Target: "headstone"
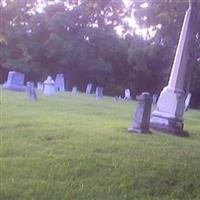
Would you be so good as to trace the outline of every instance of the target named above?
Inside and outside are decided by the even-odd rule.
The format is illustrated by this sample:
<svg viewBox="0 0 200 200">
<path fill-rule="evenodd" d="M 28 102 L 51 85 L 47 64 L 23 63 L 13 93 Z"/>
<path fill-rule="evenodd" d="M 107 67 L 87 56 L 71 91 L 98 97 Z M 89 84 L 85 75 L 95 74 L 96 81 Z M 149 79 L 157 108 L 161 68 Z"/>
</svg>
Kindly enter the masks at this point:
<svg viewBox="0 0 200 200">
<path fill-rule="evenodd" d="M 42 90 L 44 89 L 44 83 L 40 82 L 38 82 L 37 85 L 37 89 Z"/>
<path fill-rule="evenodd" d="M 96 98 L 97 100 L 103 97 L 103 87 L 96 87 Z"/>
<path fill-rule="evenodd" d="M 131 132 L 142 133 L 147 133 L 151 132 L 149 130 L 150 118 L 151 112 L 152 98 L 150 94 L 148 93 L 142 93 L 138 98 L 137 96 L 138 104 L 136 110 L 134 119 L 132 125 L 132 127 L 127 130 Z"/>
<path fill-rule="evenodd" d="M 57 74 L 56 76 L 55 83 L 55 87 L 56 91 L 64 92 L 65 90 L 65 82 L 63 74 Z"/>
<path fill-rule="evenodd" d="M 25 91 L 26 89 L 25 85 L 24 84 L 24 74 L 13 71 L 10 71 L 8 75 L 8 78 L 6 82 L 4 83 L 3 88 L 6 89 L 18 91 Z"/>
<path fill-rule="evenodd" d="M 34 82 L 27 82 L 27 85 L 26 90 L 27 96 L 29 101 L 33 101 L 37 100 L 37 96 L 35 90 Z"/>
<path fill-rule="evenodd" d="M 47 80 L 45 81 L 44 82 L 44 95 L 49 96 L 53 96 L 55 93 L 55 83 L 51 76 L 48 76 Z"/>
<path fill-rule="evenodd" d="M 65 82 L 64 75 L 62 74 L 60 74 L 60 90 L 61 92 L 65 92 Z"/>
<path fill-rule="evenodd" d="M 77 94 L 78 93 L 78 89 L 77 86 L 73 86 L 75 87 L 72 87 L 72 94 Z"/>
<path fill-rule="evenodd" d="M 190 92 L 187 96 L 187 97 L 185 101 L 185 112 L 188 111 L 191 98 L 192 94 Z"/>
<path fill-rule="evenodd" d="M 91 94 L 92 90 L 92 83 L 88 83 L 87 86 L 86 90 L 86 94 Z"/>
<path fill-rule="evenodd" d="M 130 89 L 125 89 L 125 95 L 124 100 L 131 100 L 132 99 L 131 96 Z"/>
</svg>

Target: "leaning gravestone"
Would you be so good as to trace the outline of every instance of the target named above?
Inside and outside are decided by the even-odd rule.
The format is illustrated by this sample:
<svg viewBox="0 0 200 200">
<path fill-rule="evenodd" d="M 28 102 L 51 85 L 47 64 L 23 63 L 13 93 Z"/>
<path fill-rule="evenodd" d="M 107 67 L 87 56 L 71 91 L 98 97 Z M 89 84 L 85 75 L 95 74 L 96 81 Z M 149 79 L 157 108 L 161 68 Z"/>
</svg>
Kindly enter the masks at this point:
<svg viewBox="0 0 200 200">
<path fill-rule="evenodd" d="M 8 78 L 6 82 L 4 83 L 3 88 L 6 89 L 18 91 L 25 91 L 26 89 L 25 85 L 24 84 L 24 74 L 13 71 L 10 71 L 8 75 Z"/>
<path fill-rule="evenodd" d="M 132 99 L 131 96 L 130 89 L 125 89 L 125 95 L 124 100 L 131 100 Z"/>
<path fill-rule="evenodd" d="M 103 87 L 96 87 L 96 98 L 97 100 L 103 97 Z"/>
<path fill-rule="evenodd" d="M 26 90 L 27 96 L 29 101 L 33 101 L 37 100 L 37 96 L 35 90 L 34 82 L 27 82 L 27 85 Z"/>
<path fill-rule="evenodd" d="M 44 82 L 44 95 L 49 96 L 53 96 L 55 93 L 55 83 L 51 76 L 48 76 L 47 80 L 45 81 Z"/>
<path fill-rule="evenodd" d="M 87 86 L 86 90 L 86 94 L 91 94 L 92 90 L 92 83 L 88 83 Z"/>
<path fill-rule="evenodd" d="M 141 93 L 143 94 L 136 98 L 139 101 L 136 109 L 135 116 L 134 121 L 133 119 L 132 127 L 127 130 L 131 132 L 142 133 L 149 133 L 149 129 L 150 119 L 151 112 L 152 98 L 150 94 L 148 93 Z"/>
<path fill-rule="evenodd" d="M 78 93 L 78 89 L 77 86 L 74 86 L 72 89 L 72 94 L 77 94 Z"/>
</svg>

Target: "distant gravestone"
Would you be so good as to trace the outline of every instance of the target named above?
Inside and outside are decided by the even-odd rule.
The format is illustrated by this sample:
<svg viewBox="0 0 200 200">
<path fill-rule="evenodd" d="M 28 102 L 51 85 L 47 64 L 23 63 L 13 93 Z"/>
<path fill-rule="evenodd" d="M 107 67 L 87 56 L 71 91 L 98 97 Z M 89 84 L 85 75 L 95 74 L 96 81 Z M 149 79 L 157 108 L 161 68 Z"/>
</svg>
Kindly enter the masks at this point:
<svg viewBox="0 0 200 200">
<path fill-rule="evenodd" d="M 124 100 L 131 100 L 132 98 L 131 99 L 131 94 L 130 89 L 125 89 L 125 95 Z"/>
<path fill-rule="evenodd" d="M 154 94 L 153 97 L 153 104 L 156 105 L 158 99 L 158 95 L 156 94 Z"/>
<path fill-rule="evenodd" d="M 65 90 L 65 82 L 63 74 L 57 74 L 56 76 L 55 83 L 55 87 L 56 91 L 64 92 Z"/>
<path fill-rule="evenodd" d="M 86 89 L 86 94 L 91 94 L 92 90 L 92 83 L 88 83 Z"/>
<path fill-rule="evenodd" d="M 96 98 L 97 100 L 103 97 L 103 87 L 96 87 Z"/>
<path fill-rule="evenodd" d="M 37 89 L 42 90 L 44 89 L 44 83 L 40 82 L 38 82 L 37 85 Z"/>
<path fill-rule="evenodd" d="M 77 86 L 73 86 L 75 87 L 72 87 L 72 94 L 77 94 L 78 93 L 78 89 Z"/>
<path fill-rule="evenodd" d="M 65 91 L 65 82 L 64 75 L 62 74 L 60 74 L 60 91 L 63 92 Z"/>
<path fill-rule="evenodd" d="M 138 97 L 137 96 L 138 104 L 136 110 L 134 119 L 132 125 L 132 127 L 127 130 L 131 132 L 142 133 L 149 133 L 149 129 L 150 119 L 151 112 L 152 98 L 150 94 L 148 93 L 141 93 L 143 94 Z"/>
<path fill-rule="evenodd" d="M 186 100 L 185 101 L 185 112 L 188 111 L 190 103 L 190 102 L 192 95 L 190 92 L 187 96 Z"/>
<path fill-rule="evenodd" d="M 25 85 L 24 84 L 24 74 L 13 71 L 10 71 L 8 75 L 8 78 L 6 82 L 4 83 L 3 88 L 6 89 L 18 91 L 25 91 L 26 89 Z"/>
<path fill-rule="evenodd" d="M 34 82 L 27 82 L 27 85 L 26 90 L 27 96 L 29 101 L 33 101 L 37 100 L 37 96 L 35 90 Z"/>
<path fill-rule="evenodd" d="M 55 83 L 51 76 L 48 76 L 47 80 L 45 81 L 44 82 L 44 95 L 48 96 L 52 96 L 55 95 Z"/>
</svg>

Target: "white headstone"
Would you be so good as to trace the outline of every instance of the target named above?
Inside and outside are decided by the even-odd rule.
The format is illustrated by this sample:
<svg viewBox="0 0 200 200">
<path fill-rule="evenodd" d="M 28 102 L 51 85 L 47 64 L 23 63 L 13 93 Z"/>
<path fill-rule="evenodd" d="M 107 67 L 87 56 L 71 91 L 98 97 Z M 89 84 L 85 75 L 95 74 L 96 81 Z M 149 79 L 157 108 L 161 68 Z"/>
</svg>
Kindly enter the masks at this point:
<svg viewBox="0 0 200 200">
<path fill-rule="evenodd" d="M 44 82 L 44 95 L 49 96 L 53 96 L 55 93 L 55 83 L 51 76 L 48 76 L 47 80 L 45 81 Z"/>
<path fill-rule="evenodd" d="M 186 100 L 185 101 L 185 112 L 188 111 L 189 106 L 192 94 L 190 92 L 187 96 Z"/>
<path fill-rule="evenodd" d="M 125 95 L 124 100 L 131 100 L 131 96 L 130 89 L 125 89 Z"/>
<path fill-rule="evenodd" d="M 63 74 L 58 74 L 56 75 L 55 84 L 55 90 L 58 91 L 64 92 L 65 90 L 65 82 Z"/>
<path fill-rule="evenodd" d="M 72 94 L 77 94 L 78 93 L 78 89 L 77 86 L 74 86 L 72 89 Z"/>
<path fill-rule="evenodd" d="M 103 97 L 103 87 L 96 87 L 96 98 L 97 100 Z"/>
<path fill-rule="evenodd" d="M 87 86 L 86 90 L 86 94 L 91 94 L 92 90 L 92 83 L 88 83 Z"/>
</svg>

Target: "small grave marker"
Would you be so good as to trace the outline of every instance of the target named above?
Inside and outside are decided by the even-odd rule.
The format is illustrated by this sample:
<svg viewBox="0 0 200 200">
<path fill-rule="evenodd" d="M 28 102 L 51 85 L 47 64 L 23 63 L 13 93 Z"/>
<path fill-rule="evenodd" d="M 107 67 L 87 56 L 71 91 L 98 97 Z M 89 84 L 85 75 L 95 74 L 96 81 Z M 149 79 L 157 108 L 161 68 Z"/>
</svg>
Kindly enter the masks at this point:
<svg viewBox="0 0 200 200">
<path fill-rule="evenodd" d="M 37 96 L 35 90 L 34 82 L 27 82 L 27 85 L 26 90 L 27 96 L 29 101 L 33 101 L 37 100 Z"/>
<path fill-rule="evenodd" d="M 138 104 L 136 110 L 134 119 L 132 125 L 132 127 L 127 130 L 131 132 L 142 133 L 149 133 L 149 129 L 150 119 L 151 112 L 152 98 L 150 94 L 148 93 L 141 93 L 143 94 L 138 97 L 137 96 Z"/>
</svg>

